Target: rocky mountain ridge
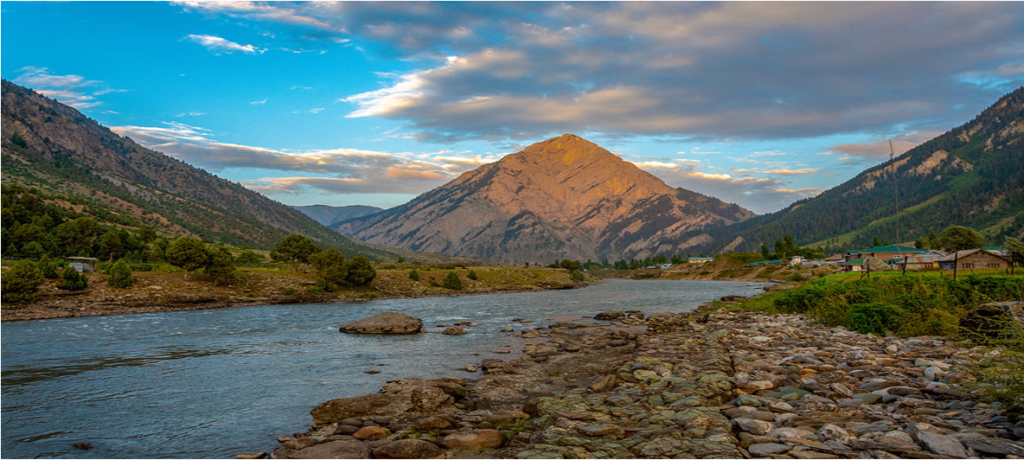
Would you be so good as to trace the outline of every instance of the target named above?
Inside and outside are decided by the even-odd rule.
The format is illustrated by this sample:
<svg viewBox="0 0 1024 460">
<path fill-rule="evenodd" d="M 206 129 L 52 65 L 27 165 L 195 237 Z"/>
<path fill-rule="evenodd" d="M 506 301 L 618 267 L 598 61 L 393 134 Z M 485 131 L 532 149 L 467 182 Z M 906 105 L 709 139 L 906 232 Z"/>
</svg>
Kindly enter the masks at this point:
<svg viewBox="0 0 1024 460">
<path fill-rule="evenodd" d="M 476 257 L 505 262 L 547 262 L 554 259 L 590 259 L 630 257 L 679 251 L 711 237 L 701 230 L 735 223 L 752 217 L 753 213 L 738 206 L 683 189 L 672 188 L 659 179 L 597 145 L 571 134 L 567 134 L 532 145 L 521 151 L 463 174 L 454 181 L 423 194 L 407 204 L 379 213 L 346 221 L 336 227 L 338 231 L 372 243 L 457 256 Z M 686 240 L 667 243 L 688 232 L 696 235 Z"/>
<path fill-rule="evenodd" d="M 896 158 L 894 164 L 887 161 L 870 168 L 851 179 L 813 198 L 799 201 L 781 211 L 760 216 L 722 230 L 716 239 L 699 245 L 696 249 L 710 253 L 728 249 L 756 251 L 762 242 L 771 245 L 780 235 L 791 234 L 798 244 L 829 246 L 837 248 L 870 246 L 874 237 L 891 241 L 910 242 L 951 225 L 966 225 L 981 231 L 993 241 L 1001 242 L 1003 236 L 1019 236 L 1024 226 L 1024 86 L 1003 97 L 972 120 L 908 151 Z M 898 240 L 893 181 L 894 173 L 898 186 L 900 215 Z"/>
<path fill-rule="evenodd" d="M 172 235 L 194 235 L 239 246 L 268 248 L 289 233 L 301 233 L 326 246 L 337 247 L 350 256 L 360 252 L 375 258 L 392 258 L 388 251 L 360 243 L 330 230 L 312 220 L 297 210 L 161 153 L 143 147 L 129 138 L 120 136 L 74 109 L 28 89 L 4 80 L 2 86 L 3 182 L 19 184 L 57 193 L 77 202 L 82 210 L 94 206 L 112 214 L 110 221 L 121 225 L 128 222 L 151 226 Z"/>
</svg>

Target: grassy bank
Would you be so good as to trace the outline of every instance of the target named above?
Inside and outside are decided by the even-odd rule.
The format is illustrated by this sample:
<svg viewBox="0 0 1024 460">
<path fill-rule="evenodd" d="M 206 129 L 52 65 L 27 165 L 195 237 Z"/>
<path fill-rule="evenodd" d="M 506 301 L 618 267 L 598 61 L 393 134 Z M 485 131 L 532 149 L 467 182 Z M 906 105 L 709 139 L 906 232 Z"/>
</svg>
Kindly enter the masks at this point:
<svg viewBox="0 0 1024 460">
<path fill-rule="evenodd" d="M 997 275 L 968 275 L 956 279 L 938 272 L 902 275 L 892 272 L 861 279 L 853 274 L 832 275 L 789 289 L 776 291 L 740 304 L 740 308 L 778 313 L 790 313 L 805 314 L 831 326 L 843 326 L 862 333 L 893 334 L 902 336 L 933 335 L 956 336 L 960 333 L 958 322 L 963 315 L 984 303 L 1024 299 L 1024 277 Z"/>
<path fill-rule="evenodd" d="M 599 282 L 597 278 L 585 274 L 583 280 L 574 280 L 568 270 L 546 268 L 433 266 L 417 264 L 378 264 L 376 277 L 369 286 L 345 287 L 335 292 L 323 292 L 316 284 L 317 276 L 313 270 L 296 270 L 288 265 L 240 267 L 235 281 L 230 284 L 218 284 L 206 278 L 201 270 L 186 277 L 182 270 L 166 264 L 155 264 L 146 271 L 133 271 L 135 283 L 126 289 L 109 286 L 106 274 L 88 274 L 88 288 L 82 291 L 63 291 L 56 288 L 57 280 L 48 280 L 39 290 L 39 299 L 26 303 L 4 303 L 1 313 L 3 321 L 115 314 L 204 309 L 251 305 L 362 300 L 481 294 L 575 288 Z M 443 282 L 449 273 L 455 273 L 461 280 L 462 290 L 443 288 Z M 419 280 L 409 278 L 413 269 L 417 272 Z"/>
<path fill-rule="evenodd" d="M 765 294 L 729 307 L 771 313 L 804 314 L 828 326 L 842 326 L 859 332 L 906 337 L 936 335 L 964 340 L 964 346 L 993 347 L 987 358 L 976 363 L 981 380 L 978 390 L 1007 405 L 1011 413 L 1024 414 L 1024 330 L 1008 321 L 1004 333 L 994 338 L 970 333 L 959 328 L 960 318 L 984 303 L 1018 300 L 1024 300 L 1024 276 L 1008 276 L 999 271 L 961 276 L 954 280 L 949 272 L 920 272 L 916 273 L 882 272 L 862 279 L 857 273 L 833 275 Z"/>
</svg>

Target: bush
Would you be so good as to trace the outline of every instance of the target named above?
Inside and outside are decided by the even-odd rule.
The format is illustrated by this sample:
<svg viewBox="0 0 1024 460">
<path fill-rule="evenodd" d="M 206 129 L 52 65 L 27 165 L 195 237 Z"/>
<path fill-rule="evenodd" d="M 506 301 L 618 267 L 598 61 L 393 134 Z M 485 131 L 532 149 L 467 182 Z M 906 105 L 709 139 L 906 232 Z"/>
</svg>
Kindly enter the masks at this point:
<svg viewBox="0 0 1024 460">
<path fill-rule="evenodd" d="M 202 267 L 206 265 L 208 257 L 207 252 L 203 243 L 197 239 L 189 237 L 182 237 L 177 239 L 168 246 L 165 252 L 166 260 L 171 264 L 186 271 L 186 279 L 188 272 Z"/>
<path fill-rule="evenodd" d="M 360 254 L 353 258 L 348 264 L 348 273 L 345 279 L 350 284 L 354 286 L 362 286 L 370 283 L 376 276 L 376 272 L 374 268 L 367 258 Z"/>
<path fill-rule="evenodd" d="M 577 270 L 578 271 L 573 271 L 570 275 L 570 279 L 575 282 L 581 282 L 585 280 L 585 277 L 583 273 Z"/>
<path fill-rule="evenodd" d="M 478 276 L 476 272 L 472 270 L 470 270 L 467 276 L 468 279 L 476 281 L 477 279 L 478 281 Z"/>
<path fill-rule="evenodd" d="M 112 265 L 108 271 L 109 276 L 107 280 L 108 285 L 119 288 L 128 288 L 133 284 L 135 280 L 128 264 L 122 259 Z"/>
<path fill-rule="evenodd" d="M 333 247 L 309 256 L 309 260 L 317 272 L 319 278 L 317 284 L 322 290 L 329 292 L 333 292 L 337 290 L 341 284 L 345 284 L 349 273 L 349 268 L 342 253 Z"/>
<path fill-rule="evenodd" d="M 35 300 L 38 296 L 38 288 L 45 282 L 45 278 L 37 266 L 33 263 L 27 260 L 23 260 L 16 263 L 2 278 L 2 299 L 6 302 L 27 302 Z"/>
<path fill-rule="evenodd" d="M 410 279 L 414 281 L 420 281 L 420 276 L 416 269 L 410 271 L 409 275 L 409 279 Z"/>
<path fill-rule="evenodd" d="M 64 268 L 61 272 L 61 281 L 55 286 L 59 289 L 70 291 L 85 290 L 88 284 L 86 276 L 80 273 L 71 266 Z"/>
<path fill-rule="evenodd" d="M 441 287 L 452 290 L 462 290 L 463 286 L 460 277 L 453 271 L 448 273 L 447 277 L 442 281 Z"/>
<path fill-rule="evenodd" d="M 849 312 L 849 328 L 861 333 L 885 334 L 889 331 L 896 331 L 900 329 L 903 322 L 909 320 L 906 310 L 896 305 L 876 302 L 872 303 L 853 305 Z"/>
<path fill-rule="evenodd" d="M 233 264 L 234 259 L 227 248 L 223 246 L 219 246 L 209 250 L 207 263 L 204 270 L 206 276 L 210 278 L 217 284 L 232 284 L 236 279 L 237 271 Z"/>
<path fill-rule="evenodd" d="M 264 258 L 263 256 L 250 250 L 243 250 L 238 256 L 235 260 L 235 265 L 240 266 L 258 266 L 263 262 Z"/>
<path fill-rule="evenodd" d="M 47 256 L 44 255 L 39 261 L 37 265 L 40 270 L 41 274 L 47 279 L 57 279 L 59 276 L 56 270 L 54 265 Z"/>
</svg>

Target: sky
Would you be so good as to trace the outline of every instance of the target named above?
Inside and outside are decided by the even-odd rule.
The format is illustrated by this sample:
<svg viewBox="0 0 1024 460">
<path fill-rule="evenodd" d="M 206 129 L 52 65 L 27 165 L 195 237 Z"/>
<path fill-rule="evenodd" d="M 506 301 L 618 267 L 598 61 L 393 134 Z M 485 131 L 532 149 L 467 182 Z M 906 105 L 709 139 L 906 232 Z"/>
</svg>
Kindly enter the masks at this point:
<svg viewBox="0 0 1024 460">
<path fill-rule="evenodd" d="M 890 138 L 898 154 L 970 120 L 1004 94 L 1024 85 L 1024 4 L 971 2 L 757 3 L 598 2 L 487 3 L 311 2 L 3 2 L 0 33 L 2 77 L 75 107 L 102 124 L 145 145 L 288 204 L 397 206 L 472 169 L 550 137 L 570 132 L 590 140 L 668 182 L 766 214 L 817 194 L 888 158 Z"/>
</svg>

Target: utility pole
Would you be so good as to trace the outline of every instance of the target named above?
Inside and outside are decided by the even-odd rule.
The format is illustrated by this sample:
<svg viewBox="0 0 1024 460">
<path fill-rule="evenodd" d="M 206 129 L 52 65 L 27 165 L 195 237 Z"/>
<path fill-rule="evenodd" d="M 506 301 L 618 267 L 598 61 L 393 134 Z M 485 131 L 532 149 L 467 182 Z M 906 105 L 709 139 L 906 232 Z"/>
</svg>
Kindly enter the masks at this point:
<svg viewBox="0 0 1024 460">
<path fill-rule="evenodd" d="M 900 236 L 899 213 L 900 213 L 898 199 L 898 183 L 896 175 L 896 167 L 894 159 L 894 151 L 891 139 L 889 139 L 890 151 L 890 162 L 892 166 L 892 171 L 894 186 L 895 219 L 896 231 L 896 240 L 895 244 L 899 245 L 901 241 Z"/>
</svg>

